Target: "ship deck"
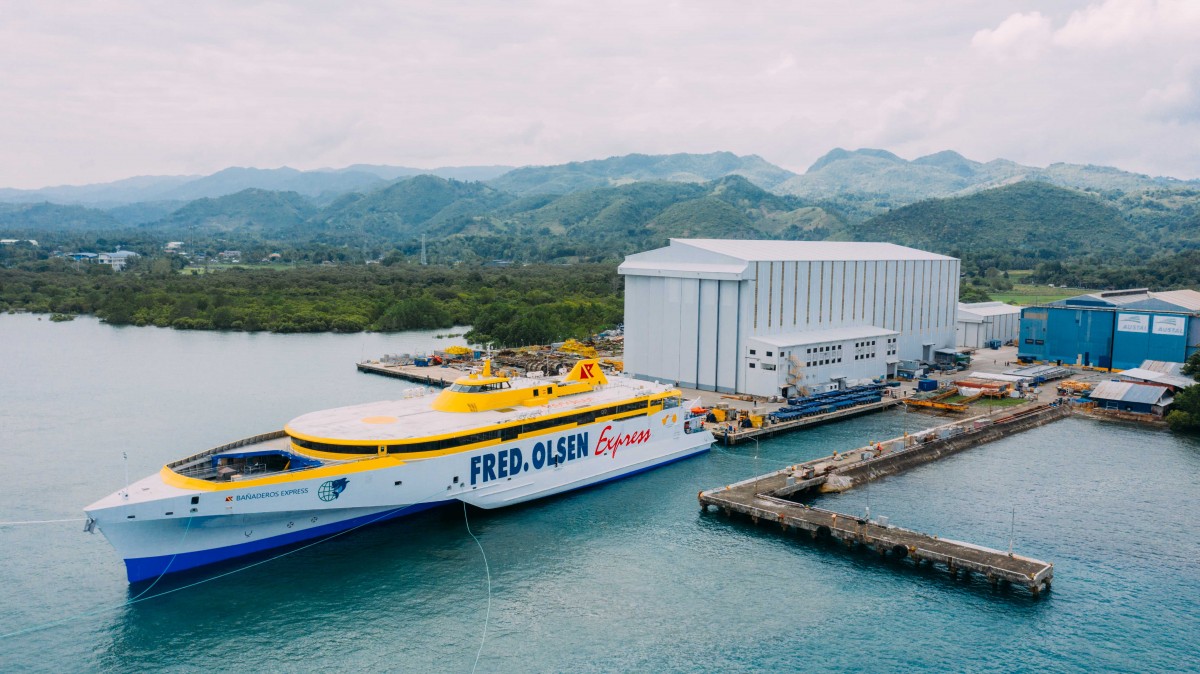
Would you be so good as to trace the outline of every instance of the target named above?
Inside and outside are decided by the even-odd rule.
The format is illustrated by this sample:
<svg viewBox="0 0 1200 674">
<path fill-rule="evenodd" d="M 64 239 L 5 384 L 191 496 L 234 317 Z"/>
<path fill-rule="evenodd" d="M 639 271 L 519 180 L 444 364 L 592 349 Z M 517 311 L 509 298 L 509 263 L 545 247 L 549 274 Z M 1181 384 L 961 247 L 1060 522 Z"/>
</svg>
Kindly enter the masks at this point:
<svg viewBox="0 0 1200 674">
<path fill-rule="evenodd" d="M 475 412 L 447 412 L 430 409 L 434 396 L 430 395 L 396 400 L 374 402 L 313 412 L 294 419 L 285 426 L 289 433 L 308 438 L 331 438 L 351 442 L 377 441 L 381 443 L 416 440 L 433 436 L 464 433 L 474 430 L 485 430 L 500 424 L 536 419 L 607 404 L 613 404 L 666 391 L 668 387 L 634 379 L 614 378 L 588 392 L 551 398 L 549 402 L 534 406 L 515 406 Z M 552 380 L 514 379 L 514 388 L 532 388 L 560 383 Z"/>
</svg>

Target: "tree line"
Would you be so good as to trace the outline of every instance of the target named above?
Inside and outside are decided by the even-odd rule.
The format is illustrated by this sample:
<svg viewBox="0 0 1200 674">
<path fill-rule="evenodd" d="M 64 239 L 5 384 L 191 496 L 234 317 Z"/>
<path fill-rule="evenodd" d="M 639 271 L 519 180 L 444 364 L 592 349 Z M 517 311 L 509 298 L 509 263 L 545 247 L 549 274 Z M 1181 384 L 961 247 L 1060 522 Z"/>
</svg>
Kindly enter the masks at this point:
<svg viewBox="0 0 1200 674">
<path fill-rule="evenodd" d="M 0 270 L 0 309 L 69 314 L 94 314 L 109 324 L 246 331 L 297 332 L 325 332 L 396 331 L 473 325 L 466 337 L 472 342 L 511 346 L 547 343 L 570 337 L 583 338 L 621 322 L 623 314 L 623 286 L 615 264 L 537 265 L 504 268 L 419 266 L 410 264 L 330 267 L 308 266 L 281 271 L 235 268 L 204 274 L 179 273 L 170 266 L 149 264 L 139 272 L 112 273 L 106 266 L 91 264 L 76 265 L 61 259 L 50 259 Z"/>
</svg>

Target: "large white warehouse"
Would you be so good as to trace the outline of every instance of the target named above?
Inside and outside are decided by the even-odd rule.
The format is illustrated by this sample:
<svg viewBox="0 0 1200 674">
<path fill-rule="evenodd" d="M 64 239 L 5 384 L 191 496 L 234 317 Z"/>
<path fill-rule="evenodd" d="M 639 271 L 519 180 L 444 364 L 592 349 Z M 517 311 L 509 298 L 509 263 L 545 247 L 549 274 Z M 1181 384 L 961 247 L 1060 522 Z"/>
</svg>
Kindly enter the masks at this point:
<svg viewBox="0 0 1200 674">
<path fill-rule="evenodd" d="M 840 387 L 861 380 L 894 373 L 900 360 L 933 361 L 936 350 L 954 347 L 960 263 L 957 259 L 886 243 L 815 242 L 746 240 L 672 239 L 669 246 L 629 256 L 618 270 L 625 278 L 625 370 L 634 375 L 706 390 L 772 395 L 793 395 L 802 388 L 812 392 Z"/>
</svg>

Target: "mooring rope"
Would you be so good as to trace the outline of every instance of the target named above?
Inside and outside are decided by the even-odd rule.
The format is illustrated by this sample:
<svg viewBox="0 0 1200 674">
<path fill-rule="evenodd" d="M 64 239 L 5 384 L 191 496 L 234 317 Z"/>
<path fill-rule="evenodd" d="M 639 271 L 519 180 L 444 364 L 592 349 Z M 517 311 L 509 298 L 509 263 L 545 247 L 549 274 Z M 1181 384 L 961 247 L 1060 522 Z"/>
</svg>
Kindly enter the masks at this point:
<svg viewBox="0 0 1200 674">
<path fill-rule="evenodd" d="M 177 557 L 190 529 L 191 524 L 194 518 L 189 517 L 184 531 L 179 544 L 176 548 L 176 552 L 171 557 L 164 569 L 154 581 L 140 593 L 133 598 L 130 602 L 137 600 L 148 592 L 167 574 Z"/>
<path fill-rule="evenodd" d="M 487 606 L 481 641 L 474 664 L 472 668 L 472 674 L 476 671 L 484 645 L 486 641 L 487 631 L 490 619 L 490 612 L 492 601 L 492 588 L 490 572 L 490 567 L 483 547 L 477 536 L 471 530 L 467 513 L 467 504 L 463 500 L 463 507 L 464 521 L 467 530 L 478 546 L 484 563 L 487 582 Z"/>
<path fill-rule="evenodd" d="M 21 525 L 44 524 L 52 523 L 75 522 L 82 522 L 86 520 L 86 518 L 70 518 L 66 519 L 31 520 L 27 521 L 0 521 L 0 526 Z"/>
</svg>

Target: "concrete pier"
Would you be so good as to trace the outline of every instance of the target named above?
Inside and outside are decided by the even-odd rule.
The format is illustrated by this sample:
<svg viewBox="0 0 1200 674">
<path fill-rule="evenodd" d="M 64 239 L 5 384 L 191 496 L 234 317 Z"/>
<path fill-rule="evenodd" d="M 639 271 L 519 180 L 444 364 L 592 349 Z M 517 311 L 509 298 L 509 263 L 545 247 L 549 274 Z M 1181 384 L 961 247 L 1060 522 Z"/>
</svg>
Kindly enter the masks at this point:
<svg viewBox="0 0 1200 674">
<path fill-rule="evenodd" d="M 916 564 L 941 564 L 954 577 L 975 572 L 995 586 L 1002 582 L 1027 588 L 1035 597 L 1050 588 L 1054 565 L 1035 559 L 897 527 L 886 522 L 812 507 L 799 500 L 819 491 L 843 491 L 875 479 L 911 468 L 998 438 L 1060 419 L 1070 414 L 1068 408 L 1049 405 L 1037 405 L 993 419 L 977 417 L 792 466 L 720 488 L 700 492 L 698 497 L 702 510 L 718 509 L 729 515 L 736 513 L 747 516 L 756 523 L 770 522 L 779 525 L 783 531 L 802 531 L 814 538 L 836 539 L 850 547 L 863 546 L 884 556 L 913 559 Z"/>
<path fill-rule="evenodd" d="M 366 362 L 360 362 L 356 364 L 358 372 L 373 374 L 396 378 L 416 383 L 445 388 L 465 373 L 457 369 L 439 366 L 433 366 L 421 367 L 413 365 L 401 365 Z"/>
<path fill-rule="evenodd" d="M 718 441 L 726 445 L 736 445 L 740 443 L 793 431 L 831 421 L 853 417 L 885 410 L 901 403 L 899 399 L 886 397 L 877 403 L 870 403 L 828 413 L 787 421 L 765 424 L 761 427 L 737 428 L 731 431 L 727 429 L 728 424 L 719 423 L 707 425 Z"/>
</svg>

